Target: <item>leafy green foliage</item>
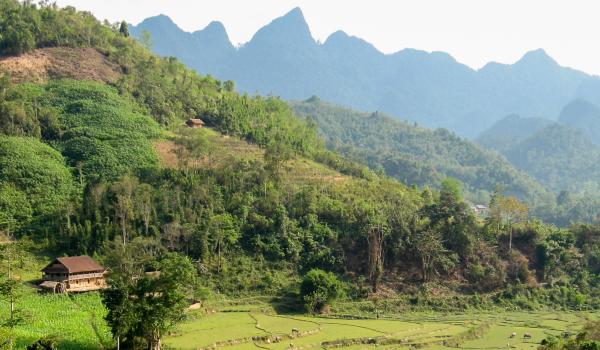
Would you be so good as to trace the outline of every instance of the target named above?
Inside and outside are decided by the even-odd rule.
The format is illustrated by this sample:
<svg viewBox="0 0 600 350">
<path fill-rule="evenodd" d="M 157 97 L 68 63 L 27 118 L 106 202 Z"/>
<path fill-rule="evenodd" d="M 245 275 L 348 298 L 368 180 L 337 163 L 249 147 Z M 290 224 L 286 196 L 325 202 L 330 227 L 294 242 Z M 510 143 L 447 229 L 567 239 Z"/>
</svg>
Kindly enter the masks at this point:
<svg viewBox="0 0 600 350">
<path fill-rule="evenodd" d="M 8 76 L 4 75 L 0 75 L 0 134 L 16 136 L 27 136 L 40 137 L 40 123 L 33 110 L 23 103 L 23 95 L 12 83 Z M 45 115 L 45 111 L 38 111 Z M 47 119 L 44 115 L 43 119 Z"/>
<path fill-rule="evenodd" d="M 300 295 L 304 302 L 307 308 L 311 312 L 320 312 L 329 304 L 343 294 L 343 288 L 341 283 L 334 274 L 318 269 L 312 269 L 303 278 L 300 288 Z"/>
<path fill-rule="evenodd" d="M 114 179 L 126 173 L 156 166 L 158 160 L 153 150 L 151 140 L 157 138 L 160 132 L 156 123 L 149 117 L 136 112 L 134 105 L 119 96 L 115 90 L 97 83 L 85 82 L 59 82 L 49 84 L 46 88 L 46 95 L 39 98 L 47 104 L 55 107 L 59 113 L 60 128 L 65 131 L 60 139 L 59 147 L 63 149 L 63 152 L 73 166 L 81 165 L 82 175 L 90 181 L 97 179 Z"/>
<path fill-rule="evenodd" d="M 51 337 L 45 337 L 38 340 L 32 344 L 28 346 L 27 346 L 26 350 L 57 350 L 58 348 L 58 342 L 56 338 L 49 336 Z"/>
<path fill-rule="evenodd" d="M 78 12 L 72 7 L 60 8 L 55 5 L 37 5 L 32 2 L 19 3 L 13 0 L 1 0 L 0 5 L 0 31 L 2 35 L 0 39 L 0 55 L 18 55 L 40 47 L 53 47 L 57 46 L 80 47 L 104 46 L 110 37 L 110 29 L 100 24 L 90 13 Z"/>
<path fill-rule="evenodd" d="M 575 336 L 565 335 L 561 338 L 551 336 L 545 339 L 541 343 L 540 350 L 561 350 L 565 349 L 584 350 L 596 350 L 600 349 L 600 322 L 596 321 L 589 321 L 584 327 L 582 331 Z"/>
<path fill-rule="evenodd" d="M 40 225 L 56 216 L 64 216 L 67 208 L 76 193 L 76 188 L 73 178 L 60 153 L 37 140 L 30 138 L 0 136 L 0 199 L 0 205 L 3 209 L 0 215 L 5 222 L 1 223 L 3 227 L 12 230 L 36 221 Z"/>
<path fill-rule="evenodd" d="M 224 93 L 216 104 L 217 112 L 215 116 L 208 116 L 207 120 L 221 131 L 227 134 L 238 135 L 262 146 L 272 144 L 294 150 L 301 154 L 310 155 L 321 150 L 322 146 L 316 132 L 316 126 L 296 118 L 287 104 L 279 99 L 271 97 L 266 98 L 242 96 L 236 94 Z"/>
<path fill-rule="evenodd" d="M 94 82 L 64 81 L 53 81 L 44 86 L 34 85 L 26 85 L 15 88 L 21 97 L 20 102 L 38 118 L 38 127 L 42 132 L 37 135 L 61 150 L 73 168 L 77 168 L 82 181 L 97 181 L 101 179 L 114 179 L 128 173 L 156 166 L 158 160 L 153 150 L 151 140 L 159 137 L 161 132 L 156 122 L 151 118 L 140 113 L 135 103 L 124 98 L 113 88 Z"/>
<path fill-rule="evenodd" d="M 167 331 L 184 318 L 184 312 L 187 307 L 186 298 L 193 295 L 192 290 L 195 285 L 196 271 L 190 259 L 175 253 L 168 253 L 155 257 L 148 256 L 148 260 L 139 259 L 149 265 L 145 266 L 139 262 L 134 262 L 137 257 L 133 254 L 140 254 L 135 248 L 144 248 L 143 244 L 134 244 L 133 248 L 124 246 L 117 246 L 113 255 L 111 276 L 109 282 L 110 288 L 103 293 L 103 302 L 108 309 L 107 320 L 112 329 L 113 335 L 120 338 L 127 346 L 134 346 L 140 340 L 145 341 L 149 349 L 160 349 L 160 341 Z M 152 272 L 146 272 L 139 267 L 151 268 Z"/>
</svg>

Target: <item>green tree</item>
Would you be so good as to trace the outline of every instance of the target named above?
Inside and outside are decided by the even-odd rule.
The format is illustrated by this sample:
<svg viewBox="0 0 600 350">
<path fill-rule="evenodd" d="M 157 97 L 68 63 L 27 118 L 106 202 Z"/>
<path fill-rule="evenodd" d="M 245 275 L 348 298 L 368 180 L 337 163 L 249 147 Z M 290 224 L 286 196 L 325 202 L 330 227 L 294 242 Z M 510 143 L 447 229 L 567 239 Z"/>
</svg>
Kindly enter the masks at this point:
<svg viewBox="0 0 600 350">
<path fill-rule="evenodd" d="M 266 163 L 266 167 L 274 176 L 278 178 L 280 174 L 281 169 L 284 163 L 289 160 L 293 157 L 293 151 L 288 145 L 283 142 L 274 141 L 269 143 L 265 151 L 264 158 Z"/>
<path fill-rule="evenodd" d="M 414 243 L 414 247 L 419 260 L 419 264 L 421 269 L 421 274 L 423 282 L 427 282 L 431 280 L 431 276 L 436 270 L 436 266 L 445 266 L 449 261 L 447 257 L 447 252 L 443 244 L 442 239 L 439 234 L 431 230 L 425 230 L 415 236 L 416 240 Z"/>
<path fill-rule="evenodd" d="M 142 183 L 135 188 L 134 199 L 134 205 L 136 214 L 143 223 L 144 227 L 144 232 L 145 236 L 149 236 L 149 230 L 152 219 L 153 213 L 155 209 L 154 204 L 154 189 L 150 184 Z"/>
<path fill-rule="evenodd" d="M 498 222 L 508 227 L 509 239 L 509 244 L 508 251 L 512 253 L 512 248 L 514 224 L 526 220 L 528 215 L 528 207 L 514 196 L 506 196 L 498 195 L 491 204 L 490 211 L 490 215 Z"/>
<path fill-rule="evenodd" d="M 300 295 L 306 306 L 310 312 L 321 312 L 333 301 L 343 295 L 343 285 L 333 273 L 324 271 L 319 269 L 312 269 L 304 277 L 300 287 Z"/>
<path fill-rule="evenodd" d="M 154 46 L 154 42 L 152 36 L 150 32 L 146 30 L 144 30 L 143 32 L 142 30 L 141 42 L 144 47 L 149 50 L 151 50 Z"/>
<path fill-rule="evenodd" d="M 207 236 L 212 248 L 212 253 L 216 256 L 218 271 L 221 271 L 223 263 L 223 254 L 228 252 L 229 249 L 234 246 L 239 237 L 239 232 L 235 225 L 234 218 L 229 214 L 217 214 L 212 216 L 209 220 L 207 228 Z"/>
<path fill-rule="evenodd" d="M 36 44 L 36 29 L 39 28 L 40 20 L 38 13 L 34 11 L 35 5 L 31 2 L 20 3 L 16 1 L 6 0 L 0 1 L 0 27 L 2 34 L 0 38 L 0 55 L 18 55 L 29 51 L 35 48 Z"/>
<path fill-rule="evenodd" d="M 442 233 L 443 244 L 447 249 L 453 251 L 464 261 L 468 259 L 472 252 L 473 238 L 476 227 L 475 219 L 470 209 L 462 199 L 462 194 L 460 182 L 454 179 L 447 179 L 444 183 L 440 192 L 440 197 L 438 201 L 426 207 L 422 210 L 422 214 L 430 219 L 429 229 Z"/>
<path fill-rule="evenodd" d="M 457 179 L 448 177 L 442 182 L 441 187 L 441 191 L 442 195 L 454 196 L 455 201 L 460 202 L 463 200 L 463 196 L 462 183 Z"/>
<path fill-rule="evenodd" d="M 134 202 L 133 204 L 134 194 L 139 183 L 138 179 L 132 176 L 125 176 L 119 181 L 113 184 L 111 189 L 115 196 L 115 201 L 114 205 L 115 215 L 118 219 L 121 230 L 123 244 L 126 244 L 130 238 L 130 236 L 128 228 L 134 216 Z"/>
<path fill-rule="evenodd" d="M 235 82 L 231 80 L 226 80 L 228 81 L 223 82 L 223 89 L 227 92 L 235 92 L 236 87 L 235 86 Z"/>
<path fill-rule="evenodd" d="M 190 162 L 201 160 L 211 152 L 211 146 L 206 132 L 201 129 L 199 130 L 185 127 L 178 130 L 178 136 L 175 140 L 175 142 L 179 147 L 174 150 L 179 162 L 179 168 L 183 170 L 189 175 Z"/>
<path fill-rule="evenodd" d="M 129 37 L 130 35 L 129 31 L 129 27 L 126 21 L 122 21 L 120 24 L 119 29 L 120 34 L 124 36 L 125 37 Z"/>
<path fill-rule="evenodd" d="M 189 258 L 175 253 L 165 253 L 158 256 L 149 255 L 145 248 L 152 247 L 137 240 L 127 247 L 117 244 L 120 256 L 113 253 L 109 262 L 113 264 L 111 276 L 109 280 L 109 288 L 103 294 L 103 302 L 109 311 L 106 318 L 114 336 L 120 341 L 124 348 L 133 348 L 136 342 L 141 341 L 145 343 L 147 350 L 161 350 L 161 338 L 179 322 L 183 320 L 188 297 L 193 296 L 197 275 L 193 264 Z M 150 268 L 153 272 L 144 272 Z"/>
<path fill-rule="evenodd" d="M 146 340 L 149 350 L 160 350 L 162 336 L 184 318 L 184 312 L 188 305 L 186 298 L 194 295 L 193 289 L 196 285 L 196 271 L 190 259 L 179 254 L 169 253 L 160 259 L 154 266 L 158 272 L 158 276 L 146 274 L 136 281 L 133 291 L 134 299 L 134 308 L 137 312 L 139 319 L 136 329 Z"/>
</svg>

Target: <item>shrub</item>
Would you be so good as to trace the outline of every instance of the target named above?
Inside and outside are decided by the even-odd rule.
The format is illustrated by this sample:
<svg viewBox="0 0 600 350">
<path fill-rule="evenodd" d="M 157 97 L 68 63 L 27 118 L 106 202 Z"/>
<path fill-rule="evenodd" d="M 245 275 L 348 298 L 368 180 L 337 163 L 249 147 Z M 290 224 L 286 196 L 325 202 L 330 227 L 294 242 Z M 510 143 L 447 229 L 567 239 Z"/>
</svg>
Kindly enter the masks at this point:
<svg viewBox="0 0 600 350">
<path fill-rule="evenodd" d="M 309 312 L 320 312 L 324 310 L 326 306 L 339 297 L 343 295 L 343 285 L 333 273 L 318 269 L 311 270 L 305 275 L 301 284 L 300 291 L 302 299 L 306 307 Z"/>
<path fill-rule="evenodd" d="M 58 349 L 58 342 L 55 338 L 50 336 L 51 337 L 45 337 L 38 340 L 25 348 L 28 350 L 54 350 Z"/>
</svg>

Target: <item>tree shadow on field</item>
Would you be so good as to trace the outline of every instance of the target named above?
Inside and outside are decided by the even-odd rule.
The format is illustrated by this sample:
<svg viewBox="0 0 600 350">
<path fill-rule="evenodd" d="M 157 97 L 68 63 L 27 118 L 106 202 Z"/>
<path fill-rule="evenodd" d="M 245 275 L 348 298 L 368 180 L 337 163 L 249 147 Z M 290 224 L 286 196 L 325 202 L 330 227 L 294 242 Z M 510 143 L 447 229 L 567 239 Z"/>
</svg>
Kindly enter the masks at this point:
<svg viewBox="0 0 600 350">
<path fill-rule="evenodd" d="M 275 311 L 279 314 L 293 314 L 304 313 L 305 309 L 300 297 L 297 291 L 293 290 L 284 289 L 279 292 L 274 296 L 273 296 L 269 302 Z"/>
<path fill-rule="evenodd" d="M 95 349 L 101 349 L 101 345 L 94 343 L 77 341 L 70 339 L 66 340 L 61 340 L 58 348 L 62 350 L 74 350 Z"/>
<path fill-rule="evenodd" d="M 27 337 L 19 337 L 16 339 L 14 348 L 19 349 L 25 349 L 36 342 L 41 339 L 48 338 L 56 338 L 58 345 L 58 349 L 65 350 L 80 350 L 101 349 L 100 345 L 95 343 L 83 341 L 79 341 L 71 339 L 61 339 L 60 337 L 46 336 L 34 337 L 31 336 Z"/>
</svg>

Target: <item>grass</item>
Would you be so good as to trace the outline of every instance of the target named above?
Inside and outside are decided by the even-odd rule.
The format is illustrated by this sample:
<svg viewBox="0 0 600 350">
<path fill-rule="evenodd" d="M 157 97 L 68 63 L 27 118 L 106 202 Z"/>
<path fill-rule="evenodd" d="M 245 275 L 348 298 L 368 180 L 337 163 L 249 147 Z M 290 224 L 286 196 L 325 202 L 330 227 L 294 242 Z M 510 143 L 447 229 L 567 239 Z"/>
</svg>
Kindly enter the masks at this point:
<svg viewBox="0 0 600 350">
<path fill-rule="evenodd" d="M 87 349 L 102 349 L 112 346 L 112 337 L 104 319 L 107 312 L 101 301 L 100 294 L 96 292 L 72 295 L 41 293 L 30 286 L 37 284 L 41 276 L 40 270 L 50 262 L 51 258 L 39 250 L 26 257 L 14 272 L 16 277 L 25 282 L 25 286 L 14 307 L 25 317 L 25 323 L 15 328 L 15 349 L 24 349 L 29 345 L 41 338 L 51 336 L 56 338 L 60 344 L 60 349 L 74 350 Z M 9 305 L 6 300 L 0 299 L 0 325 L 9 317 Z M 4 340 L 0 334 L 0 344 Z"/>
<path fill-rule="evenodd" d="M 21 310 L 26 318 L 25 324 L 16 328 L 15 332 L 16 338 L 16 349 L 23 349 L 28 345 L 45 336 L 54 336 L 59 340 L 61 349 L 100 349 L 112 343 L 109 329 L 104 320 L 106 312 L 98 293 L 91 293 L 69 296 L 65 295 L 39 294 L 35 290 L 28 288 L 16 304 L 17 309 Z M 8 310 L 8 303 L 0 300 L 0 310 Z M 8 312 L 2 311 L 0 319 L 4 320 L 8 316 Z"/>
</svg>

